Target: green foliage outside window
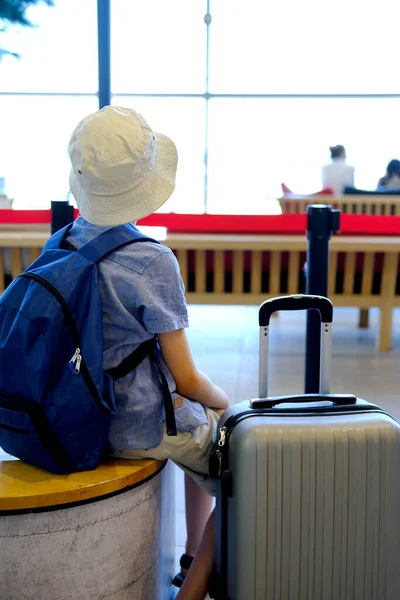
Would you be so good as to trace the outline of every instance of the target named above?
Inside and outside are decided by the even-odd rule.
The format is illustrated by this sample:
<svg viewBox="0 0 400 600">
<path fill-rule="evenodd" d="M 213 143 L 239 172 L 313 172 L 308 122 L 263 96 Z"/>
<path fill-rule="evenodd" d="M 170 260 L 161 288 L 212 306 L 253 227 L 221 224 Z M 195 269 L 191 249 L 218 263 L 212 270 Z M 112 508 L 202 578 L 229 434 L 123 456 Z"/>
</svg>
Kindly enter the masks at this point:
<svg viewBox="0 0 400 600">
<path fill-rule="evenodd" d="M 17 25 L 27 27 L 34 27 L 35 25 L 30 21 L 26 15 L 26 11 L 32 6 L 39 4 L 46 4 L 49 6 L 54 6 L 54 0 L 0 0 L 0 33 L 5 33 L 9 25 Z M 8 54 L 16 57 L 20 56 L 17 53 L 9 51 L 0 47 L 0 61 L 3 55 Z"/>
</svg>

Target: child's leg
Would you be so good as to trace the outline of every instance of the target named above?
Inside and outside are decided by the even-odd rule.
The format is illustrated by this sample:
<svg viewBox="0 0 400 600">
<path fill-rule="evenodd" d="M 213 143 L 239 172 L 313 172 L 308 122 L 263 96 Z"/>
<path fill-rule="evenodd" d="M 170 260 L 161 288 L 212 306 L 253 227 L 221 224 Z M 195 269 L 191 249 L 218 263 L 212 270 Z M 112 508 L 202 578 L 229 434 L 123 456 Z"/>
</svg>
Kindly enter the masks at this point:
<svg viewBox="0 0 400 600">
<path fill-rule="evenodd" d="M 206 595 L 209 581 L 213 570 L 214 560 L 215 521 L 213 512 L 208 521 L 205 528 L 203 537 L 189 572 L 184 581 L 181 589 L 177 596 L 177 600 L 203 600 Z"/>
<path fill-rule="evenodd" d="M 206 524 L 210 515 L 213 501 L 212 497 L 201 488 L 197 484 L 191 477 L 185 474 L 185 490 L 186 512 L 187 537 L 186 548 L 186 555 L 195 556 L 199 547 Z M 182 573 L 186 572 L 183 568 Z"/>
</svg>

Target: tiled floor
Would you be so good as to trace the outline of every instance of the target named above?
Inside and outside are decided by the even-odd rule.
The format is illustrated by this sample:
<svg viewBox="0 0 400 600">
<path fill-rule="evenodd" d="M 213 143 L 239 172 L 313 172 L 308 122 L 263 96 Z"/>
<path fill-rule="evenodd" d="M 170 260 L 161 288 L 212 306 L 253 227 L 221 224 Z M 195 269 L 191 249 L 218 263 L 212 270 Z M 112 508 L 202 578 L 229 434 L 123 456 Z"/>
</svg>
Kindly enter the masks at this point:
<svg viewBox="0 0 400 600">
<path fill-rule="evenodd" d="M 222 306 L 189 306 L 190 324 L 188 335 L 193 354 L 199 368 L 205 371 L 215 383 L 225 389 L 234 403 L 257 396 L 258 386 L 258 332 L 257 307 Z M 364 330 L 357 329 L 358 313 L 357 309 L 336 309 L 334 316 L 333 341 L 332 392 L 347 392 L 377 403 L 400 421 L 400 311 L 395 311 L 394 323 L 393 350 L 389 353 L 379 353 L 376 347 L 378 312 L 372 309 L 370 316 L 370 329 Z M 280 313 L 278 318 L 272 320 L 270 340 L 270 394 L 299 393 L 303 391 L 305 315 L 301 313 Z M 176 478 L 176 551 L 177 562 L 184 549 L 186 531 L 184 513 L 183 476 L 177 469 Z"/>
</svg>

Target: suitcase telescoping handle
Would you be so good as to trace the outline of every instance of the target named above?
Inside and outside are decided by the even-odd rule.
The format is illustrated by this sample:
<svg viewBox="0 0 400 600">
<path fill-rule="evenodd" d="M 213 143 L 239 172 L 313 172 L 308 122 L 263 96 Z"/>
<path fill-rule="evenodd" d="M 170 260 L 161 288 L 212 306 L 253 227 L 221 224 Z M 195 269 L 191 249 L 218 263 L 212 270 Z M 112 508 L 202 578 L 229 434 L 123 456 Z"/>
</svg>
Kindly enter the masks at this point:
<svg viewBox="0 0 400 600">
<path fill-rule="evenodd" d="M 319 403 L 322 401 L 328 401 L 339 406 L 347 406 L 356 404 L 357 400 L 356 396 L 349 394 L 331 394 L 322 396 L 320 395 L 314 395 L 306 394 L 308 395 L 286 396 L 275 397 L 270 399 L 256 399 L 251 401 L 251 408 L 261 409 L 272 408 L 281 404 L 293 404 L 306 403 L 307 405 L 311 403 Z"/>
<path fill-rule="evenodd" d="M 259 313 L 260 337 L 260 358 L 259 381 L 259 398 L 268 398 L 268 355 L 269 327 L 271 315 L 277 311 L 289 311 L 309 310 L 313 309 L 318 311 L 321 319 L 321 341 L 320 384 L 320 393 L 329 394 L 330 390 L 331 372 L 331 341 L 333 314 L 333 307 L 331 301 L 327 298 L 322 296 L 304 295 L 292 295 L 274 298 L 267 300 L 260 306 Z"/>
</svg>

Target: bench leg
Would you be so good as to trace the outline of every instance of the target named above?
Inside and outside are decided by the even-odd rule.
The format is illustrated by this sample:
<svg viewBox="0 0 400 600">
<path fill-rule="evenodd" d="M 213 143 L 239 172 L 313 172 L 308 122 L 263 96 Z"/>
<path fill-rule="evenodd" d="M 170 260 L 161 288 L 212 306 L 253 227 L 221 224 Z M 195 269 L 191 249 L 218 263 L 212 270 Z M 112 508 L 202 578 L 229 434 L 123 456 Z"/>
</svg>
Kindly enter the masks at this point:
<svg viewBox="0 0 400 600">
<path fill-rule="evenodd" d="M 369 309 L 360 309 L 359 312 L 359 328 L 369 328 Z"/>
<path fill-rule="evenodd" d="M 385 352 L 391 350 L 392 340 L 392 306 L 391 305 L 387 306 L 382 306 L 380 310 L 380 317 L 379 340 L 379 351 Z"/>
</svg>

